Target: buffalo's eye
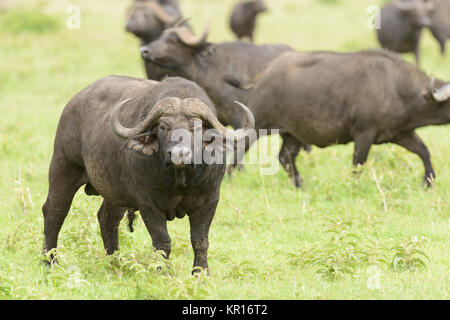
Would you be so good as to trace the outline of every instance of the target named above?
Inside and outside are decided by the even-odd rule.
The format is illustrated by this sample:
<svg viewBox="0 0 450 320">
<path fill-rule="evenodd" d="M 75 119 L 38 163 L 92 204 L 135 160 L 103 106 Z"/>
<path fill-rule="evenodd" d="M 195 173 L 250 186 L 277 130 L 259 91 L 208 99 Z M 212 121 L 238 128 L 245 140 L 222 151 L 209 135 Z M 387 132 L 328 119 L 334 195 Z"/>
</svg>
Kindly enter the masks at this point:
<svg viewBox="0 0 450 320">
<path fill-rule="evenodd" d="M 171 119 L 161 119 L 159 125 L 159 131 L 161 132 L 165 132 L 171 130 L 173 124 Z"/>
<path fill-rule="evenodd" d="M 160 124 L 159 129 L 164 132 L 169 131 L 170 129 L 170 127 L 166 124 Z"/>
<path fill-rule="evenodd" d="M 157 135 L 155 133 L 151 133 L 149 134 L 138 138 L 138 141 L 143 144 L 149 144 L 153 143 L 157 139 Z"/>
</svg>

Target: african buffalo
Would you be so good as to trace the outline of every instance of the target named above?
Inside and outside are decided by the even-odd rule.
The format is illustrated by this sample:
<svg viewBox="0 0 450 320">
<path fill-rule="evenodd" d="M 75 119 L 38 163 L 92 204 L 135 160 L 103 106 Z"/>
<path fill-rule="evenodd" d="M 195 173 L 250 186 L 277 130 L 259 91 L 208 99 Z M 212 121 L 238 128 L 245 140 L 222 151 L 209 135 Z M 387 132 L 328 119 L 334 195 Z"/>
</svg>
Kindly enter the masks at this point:
<svg viewBox="0 0 450 320">
<path fill-rule="evenodd" d="M 235 131 L 225 128 L 216 118 L 214 105 L 203 90 L 191 81 L 179 78 L 168 78 L 160 82 L 121 76 L 109 76 L 95 82 L 73 97 L 64 109 L 58 126 L 49 173 L 49 190 L 47 199 L 43 207 L 44 223 L 44 254 L 56 247 L 59 231 L 68 212 L 75 192 L 84 184 L 86 193 L 103 197 L 104 201 L 98 213 L 101 233 L 107 254 L 111 254 L 118 249 L 118 226 L 126 210 L 139 210 L 152 239 L 154 248 L 165 252 L 168 259 L 171 249 L 171 241 L 167 229 L 167 221 L 189 215 L 192 245 L 194 250 L 194 267 L 208 268 L 207 257 L 209 227 L 215 213 L 225 166 L 218 161 L 207 164 L 203 161 L 193 162 L 212 144 L 203 139 L 197 147 L 190 143 L 181 143 L 173 135 L 182 132 L 189 138 L 194 134 L 210 131 L 215 132 L 217 138 L 226 137 L 238 141 L 245 138 L 248 128 Z M 244 105 L 238 104 L 243 108 L 250 128 L 254 122 L 253 115 Z M 51 253 L 50 260 L 55 258 Z"/>
<path fill-rule="evenodd" d="M 430 125 L 450 124 L 450 85 L 442 81 L 431 79 L 416 67 L 402 60 L 398 55 L 382 50 L 351 53 L 313 52 L 288 52 L 275 59 L 260 77 L 251 90 L 252 94 L 248 101 L 249 108 L 256 111 L 255 120 L 258 125 L 269 129 L 278 127 L 281 132 L 287 132 L 300 141 L 323 148 L 335 144 L 345 144 L 354 140 L 355 144 L 353 160 L 354 166 L 364 164 L 372 144 L 395 143 L 420 156 L 425 166 L 424 182 L 429 186 L 433 183 L 435 176 L 428 149 L 415 132 L 415 129 Z"/>
<path fill-rule="evenodd" d="M 438 41 L 440 45 L 442 55 L 445 54 L 446 46 L 446 41 L 450 36 L 450 0 L 435 0 L 435 6 L 434 10 L 430 14 L 431 24 L 430 29 L 433 35 Z"/>
<path fill-rule="evenodd" d="M 129 10 L 129 16 L 126 25 L 126 31 L 131 33 L 141 40 L 141 46 L 145 45 L 158 38 L 166 28 L 173 27 L 178 21 L 182 19 L 182 14 L 179 5 L 178 0 L 134 0 L 132 6 Z M 173 76 L 173 74 L 147 62 L 145 65 L 146 72 L 149 79 L 160 81 L 167 76 Z"/>
<path fill-rule="evenodd" d="M 408 1 L 399 1 L 388 4 L 381 9 L 380 16 L 380 27 L 377 31 L 378 41 L 383 48 L 399 53 L 414 53 L 417 65 L 420 65 L 420 50 L 419 46 L 423 27 L 428 27 L 432 24 L 429 15 L 434 6 L 432 0 L 410 0 Z"/>
<path fill-rule="evenodd" d="M 159 37 L 165 29 L 172 26 L 182 18 L 182 14 L 177 0 L 134 0 L 131 8 L 130 9 L 129 17 L 126 24 L 126 31 L 132 33 L 141 40 L 142 45 L 149 43 Z"/>
<path fill-rule="evenodd" d="M 238 128 L 243 125 L 242 121 L 245 117 L 240 108 L 235 105 L 234 100 L 241 101 L 245 104 L 249 96 L 248 92 L 229 86 L 224 86 L 224 78 L 231 73 L 237 75 L 244 81 L 250 81 L 255 77 L 273 60 L 284 52 L 293 51 L 292 47 L 277 44 L 271 45 L 256 45 L 239 41 L 214 44 L 207 42 L 209 30 L 208 24 L 200 37 L 194 37 L 191 31 L 183 26 L 183 20 L 173 28 L 166 29 L 160 38 L 141 48 L 142 57 L 145 61 L 170 70 L 178 76 L 194 81 L 200 85 L 214 102 L 218 112 L 218 117 L 221 123 Z M 283 138 L 283 145 L 280 154 L 280 161 L 284 167 L 292 161 L 291 152 L 297 154 L 302 144 L 286 134 Z M 256 123 L 257 130 L 265 128 Z M 299 186 L 299 181 L 294 182 Z M 253 112 L 258 112 L 255 108 Z"/>
<path fill-rule="evenodd" d="M 243 1 L 236 3 L 233 8 L 232 13 L 230 19 L 230 28 L 239 40 L 247 36 L 252 43 L 253 41 L 253 37 L 256 21 L 257 15 L 268 10 L 263 0 L 250 0 L 248 1 Z"/>
</svg>

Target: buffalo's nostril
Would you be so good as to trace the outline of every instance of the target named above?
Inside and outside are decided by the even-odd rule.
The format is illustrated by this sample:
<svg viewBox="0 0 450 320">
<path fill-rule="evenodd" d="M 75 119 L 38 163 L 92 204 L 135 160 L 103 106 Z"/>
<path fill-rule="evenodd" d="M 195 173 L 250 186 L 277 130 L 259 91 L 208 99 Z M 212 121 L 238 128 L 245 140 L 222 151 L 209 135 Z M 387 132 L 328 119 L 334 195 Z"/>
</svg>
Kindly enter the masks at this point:
<svg viewBox="0 0 450 320">
<path fill-rule="evenodd" d="M 149 49 L 145 46 L 140 49 L 141 57 L 144 58 L 148 58 L 150 53 Z"/>
<path fill-rule="evenodd" d="M 136 28 L 136 25 L 134 23 L 130 22 L 126 24 L 126 31 L 130 32 L 134 32 Z"/>
</svg>

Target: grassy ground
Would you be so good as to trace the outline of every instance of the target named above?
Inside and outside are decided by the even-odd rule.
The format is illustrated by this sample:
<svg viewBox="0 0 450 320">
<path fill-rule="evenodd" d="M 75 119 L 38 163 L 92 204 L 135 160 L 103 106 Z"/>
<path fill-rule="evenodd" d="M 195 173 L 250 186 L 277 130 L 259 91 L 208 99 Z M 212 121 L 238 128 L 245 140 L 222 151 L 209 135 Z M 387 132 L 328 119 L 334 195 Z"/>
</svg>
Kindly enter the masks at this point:
<svg viewBox="0 0 450 320">
<path fill-rule="evenodd" d="M 301 154 L 297 161 L 305 182 L 303 190 L 295 190 L 285 173 L 281 171 L 274 176 L 260 176 L 258 166 L 250 166 L 223 183 L 220 203 L 211 229 L 209 257 L 211 277 L 190 277 L 193 254 L 190 243 L 187 218 L 169 223 L 173 249 L 169 265 L 151 251 L 151 240 L 141 220 L 137 219 L 136 232 L 128 233 L 124 222 L 120 228 L 121 256 L 107 257 L 104 252 L 96 216 L 101 200 L 78 193 L 60 235 L 60 264 L 50 269 L 40 265 L 43 223 L 41 208 L 47 193 L 47 175 L 57 123 L 63 107 L 74 94 L 98 78 L 110 74 L 144 76 L 136 39 L 124 32 L 124 11 L 131 1 L 122 0 L 30 1 L 21 0 L 0 15 L 0 299 L 186 299 L 449 299 L 450 233 L 450 127 L 433 127 L 418 130 L 431 152 L 438 177 L 433 190 L 423 190 L 420 185 L 424 167 L 418 157 L 394 145 L 375 146 L 359 175 L 353 175 L 351 166 L 352 144 L 322 149 L 314 148 L 311 154 Z M 285 42 L 300 50 L 325 49 L 347 51 L 376 47 L 374 32 L 366 28 L 367 6 L 384 1 L 314 0 L 278 0 L 271 2 L 271 12 L 261 17 L 256 41 L 260 43 Z M 210 40 L 224 41 L 233 39 L 225 24 L 232 1 L 181 0 L 185 15 L 191 17 L 196 30 L 200 30 L 208 16 L 214 16 Z M 450 56 L 440 57 L 436 43 L 426 31 L 423 46 L 423 67 L 428 73 L 450 80 Z M 81 7 L 81 30 L 66 29 L 67 7 L 74 3 Z M 7 1 L 0 4 L 0 10 L 11 3 Z"/>
</svg>

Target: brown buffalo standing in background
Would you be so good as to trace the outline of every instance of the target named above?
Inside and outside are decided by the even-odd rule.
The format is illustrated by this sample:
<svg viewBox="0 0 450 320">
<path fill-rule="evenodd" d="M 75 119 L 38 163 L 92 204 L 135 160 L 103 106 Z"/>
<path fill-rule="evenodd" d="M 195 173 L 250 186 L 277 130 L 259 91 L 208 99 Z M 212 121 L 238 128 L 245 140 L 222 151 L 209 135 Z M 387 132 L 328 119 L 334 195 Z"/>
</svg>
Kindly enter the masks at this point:
<svg viewBox="0 0 450 320">
<path fill-rule="evenodd" d="M 434 0 L 435 6 L 430 15 L 431 23 L 430 29 L 433 35 L 438 41 L 440 45 L 442 55 L 445 54 L 446 46 L 446 40 L 450 38 L 450 0 Z"/>
<path fill-rule="evenodd" d="M 134 0 L 132 6 L 129 10 L 128 19 L 126 25 L 126 31 L 135 35 L 141 42 L 141 46 L 145 45 L 160 37 L 162 33 L 166 28 L 173 27 L 183 17 L 181 11 L 178 0 Z M 168 76 L 175 76 L 168 70 L 164 70 L 148 62 L 145 66 L 148 79 L 159 81 Z M 186 26 L 190 28 L 188 24 Z"/>
<path fill-rule="evenodd" d="M 377 30 L 378 41 L 383 48 L 399 53 L 414 53 L 417 65 L 420 65 L 420 50 L 419 46 L 423 27 L 430 27 L 431 23 L 429 15 L 434 6 L 432 0 L 410 0 L 408 1 L 399 1 L 388 4 L 381 9 L 380 15 L 380 19 L 381 28 Z"/>
<path fill-rule="evenodd" d="M 257 15 L 268 10 L 263 0 L 251 0 L 249 1 L 244 1 L 238 2 L 234 7 L 230 19 L 230 28 L 239 40 L 247 36 L 251 42 L 253 42 L 253 38 Z"/>
<path fill-rule="evenodd" d="M 249 108 L 255 111 L 255 120 L 258 125 L 267 128 L 278 128 L 300 141 L 323 148 L 331 145 L 355 142 L 353 161 L 354 166 L 364 164 L 372 144 L 395 143 L 418 155 L 424 163 L 425 171 L 423 182 L 429 186 L 433 183 L 435 176 L 428 149 L 415 132 L 417 128 L 432 125 L 441 125 L 450 123 L 450 84 L 443 81 L 431 79 L 416 67 L 402 60 L 398 55 L 381 50 L 350 53 L 314 52 L 288 52 L 275 59 L 260 77 L 251 90 L 252 94 L 248 101 Z"/>
</svg>

